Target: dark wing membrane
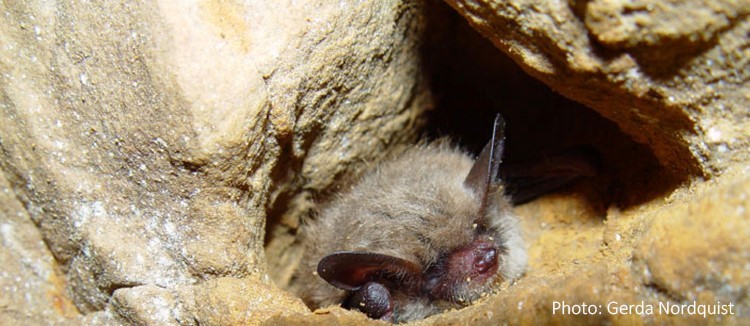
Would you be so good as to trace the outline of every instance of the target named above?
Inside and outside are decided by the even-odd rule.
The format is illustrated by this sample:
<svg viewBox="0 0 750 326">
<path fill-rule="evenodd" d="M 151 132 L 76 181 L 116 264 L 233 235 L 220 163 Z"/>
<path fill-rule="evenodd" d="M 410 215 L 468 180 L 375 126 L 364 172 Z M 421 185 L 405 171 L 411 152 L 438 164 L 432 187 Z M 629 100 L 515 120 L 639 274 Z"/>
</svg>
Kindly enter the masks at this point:
<svg viewBox="0 0 750 326">
<path fill-rule="evenodd" d="M 586 146 L 572 149 L 531 162 L 503 164 L 500 174 L 502 179 L 505 183 L 505 194 L 509 196 L 514 204 L 518 205 L 529 201 L 535 198 L 558 189 L 571 183 L 582 177 L 593 176 L 598 173 L 601 165 L 599 155 L 593 148 Z"/>
<path fill-rule="evenodd" d="M 369 252 L 342 251 L 327 255 L 319 262 L 317 270 L 319 275 L 330 284 L 340 289 L 354 292 L 367 282 L 376 282 L 399 287 L 402 291 L 409 292 L 419 289 L 422 279 L 422 271 L 419 265 L 410 261 L 387 255 Z"/>
</svg>

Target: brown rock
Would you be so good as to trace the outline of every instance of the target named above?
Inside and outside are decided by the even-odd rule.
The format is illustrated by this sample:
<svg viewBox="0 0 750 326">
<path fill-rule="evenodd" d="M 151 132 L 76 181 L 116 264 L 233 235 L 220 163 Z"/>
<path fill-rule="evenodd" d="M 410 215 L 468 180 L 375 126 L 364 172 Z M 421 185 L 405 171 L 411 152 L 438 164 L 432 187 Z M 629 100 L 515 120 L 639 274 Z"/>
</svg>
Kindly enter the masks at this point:
<svg viewBox="0 0 750 326">
<path fill-rule="evenodd" d="M 133 287 L 118 289 L 113 293 L 111 306 L 118 319 L 124 324 L 145 325 L 168 325 L 189 324 L 195 324 L 194 320 L 188 319 L 183 308 L 176 299 L 172 291 L 151 285 Z"/>
<path fill-rule="evenodd" d="M 526 276 L 470 307 L 432 317 L 424 323 L 445 324 L 655 322 L 705 321 L 695 316 L 646 314 L 563 315 L 552 312 L 554 302 L 637 305 L 670 301 L 736 304 L 738 315 L 710 317 L 710 322 L 746 322 L 748 308 L 748 213 L 743 209 L 750 186 L 745 166 L 750 160 L 747 109 L 750 105 L 748 1 L 570 1 L 564 2 L 451 0 L 447 2 L 496 47 L 489 46 L 452 11 L 436 2 L 370 1 L 358 2 L 284 2 L 142 2 L 66 3 L 2 2 L 0 32 L 0 235 L 0 324 L 84 323 L 101 324 L 364 323 L 363 315 L 333 307 L 311 313 L 295 298 L 269 284 L 286 285 L 300 255 L 293 235 L 301 219 L 361 168 L 403 144 L 415 142 L 436 94 L 433 135 L 447 131 L 470 144 L 486 141 L 481 114 L 501 110 L 509 122 L 509 158 L 519 158 L 582 143 L 593 145 L 603 154 L 603 175 L 518 208 L 526 230 L 531 266 Z M 561 98 L 525 74 L 533 76 L 576 103 Z"/>
<path fill-rule="evenodd" d="M 750 303 L 741 293 L 747 289 L 746 257 L 750 250 L 745 237 L 748 215 L 742 208 L 750 188 L 750 176 L 745 172 L 734 172 L 709 184 L 698 185 L 688 195 L 692 201 L 656 201 L 629 212 L 610 211 L 605 224 L 591 219 L 583 201 L 559 196 L 549 196 L 519 208 L 530 243 L 530 267 L 527 275 L 512 285 L 505 284 L 494 294 L 467 308 L 434 316 L 426 320 L 426 324 L 437 325 L 470 324 L 474 325 L 519 324 L 543 324 L 550 323 L 568 325 L 614 323 L 698 323 L 713 322 L 744 323 L 750 317 L 746 313 Z M 660 304 L 691 304 L 694 300 L 703 305 L 733 304 L 732 312 L 706 316 L 688 313 L 674 314 L 659 310 Z M 579 306 L 577 313 L 565 312 L 558 305 Z M 718 206 L 724 207 L 717 210 L 705 210 Z"/>
<path fill-rule="evenodd" d="M 210 280 L 194 286 L 181 287 L 176 291 L 148 285 L 120 289 L 113 292 L 111 308 L 116 320 L 126 324 L 151 325 L 256 325 L 273 317 L 301 314 L 309 311 L 302 301 L 288 293 L 251 278 L 240 279 L 224 277 Z"/>
<path fill-rule="evenodd" d="M 747 2 L 739 1 L 681 1 L 677 2 L 654 0 L 642 1 L 593 1 L 586 4 L 586 11 L 585 22 L 588 29 L 594 34 L 598 41 L 609 47 L 626 48 L 641 46 L 649 46 L 662 47 L 664 51 L 684 51 L 684 48 L 670 47 L 664 46 L 677 42 L 683 44 L 696 44 L 709 42 L 750 12 Z"/>
<path fill-rule="evenodd" d="M 39 324 L 60 323 L 71 320 L 79 314 L 66 292 L 66 280 L 45 244 L 36 226 L 32 223 L 18 198 L 14 197 L 14 192 L 4 174 L 0 172 L 0 243 L 3 247 L 0 251 L 0 304 L 0 324 L 6 325 L 21 324 Z"/>
<path fill-rule="evenodd" d="M 703 303 L 732 302 L 737 303 L 738 309 L 747 310 L 748 300 L 745 294 L 750 287 L 750 242 L 750 213 L 747 209 L 750 190 L 750 181 L 746 170 L 735 179 L 721 180 L 726 183 L 714 186 L 692 202 L 668 206 L 658 212 L 651 221 L 647 231 L 637 244 L 633 254 L 635 271 L 642 281 L 658 294 L 668 298 L 690 302 L 696 300 Z"/>
<path fill-rule="evenodd" d="M 252 279 L 219 278 L 208 281 L 196 286 L 184 288 L 180 292 L 181 305 L 190 317 L 189 323 L 215 325 L 256 325 L 273 317 L 300 314 L 310 311 L 300 299 L 273 286 L 267 285 Z"/>
<path fill-rule="evenodd" d="M 470 24 L 529 73 L 562 94 L 595 110 L 618 126 L 637 141 L 648 145 L 662 164 L 683 174 L 711 175 L 735 162 L 747 160 L 747 152 L 730 150 L 748 147 L 748 139 L 745 112 L 750 103 L 747 92 L 750 75 L 746 69 L 750 56 L 747 35 L 750 25 L 745 17 L 749 6 L 747 1 L 579 1 L 567 2 L 448 0 L 449 4 L 468 20 Z"/>
<path fill-rule="evenodd" d="M 115 318 L 138 323 L 165 322 L 158 316 L 173 316 L 143 305 L 159 301 L 169 306 L 172 292 L 218 277 L 267 279 L 263 239 L 268 212 L 304 211 L 309 205 L 310 193 L 326 190 L 355 161 L 379 156 L 390 146 L 415 140 L 419 115 L 430 103 L 416 54 L 421 28 L 418 6 L 406 6 L 397 1 L 375 1 L 342 7 L 332 2 L 307 3 L 301 8 L 293 1 L 242 4 L 229 2 L 184 4 L 163 1 L 95 4 L 70 2 L 51 6 L 26 2 L 3 3 L 2 46 L 0 57 L 2 88 L 0 124 L 0 163 L 13 192 L 22 205 L 10 206 L 9 215 L 26 216 L 24 231 L 34 222 L 55 260 L 44 259 L 43 269 L 62 270 L 60 281 L 40 279 L 33 293 L 55 288 L 60 313 L 56 316 L 43 299 L 38 305 L 10 306 L 18 322 L 31 315 L 50 322 L 78 314 L 68 306 L 73 302 L 88 323 L 107 323 Z M 25 271 L 21 265 L 2 269 L 15 276 Z M 199 312 L 207 302 L 197 297 L 192 308 Z M 249 315 L 243 313 L 225 320 L 243 320 Z M 216 296 L 208 286 L 201 295 Z M 267 306 L 288 304 L 269 300 Z M 3 226 L 10 217 L 2 215 Z M 241 312 L 239 305 L 229 313 Z"/>
</svg>

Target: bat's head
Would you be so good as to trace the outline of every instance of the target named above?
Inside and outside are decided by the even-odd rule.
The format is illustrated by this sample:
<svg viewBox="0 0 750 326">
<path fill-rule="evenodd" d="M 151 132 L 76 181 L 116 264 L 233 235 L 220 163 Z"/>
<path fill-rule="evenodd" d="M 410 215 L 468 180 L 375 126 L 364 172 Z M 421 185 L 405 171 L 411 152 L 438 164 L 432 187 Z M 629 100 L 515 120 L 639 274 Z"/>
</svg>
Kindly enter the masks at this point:
<svg viewBox="0 0 750 326">
<path fill-rule="evenodd" d="M 499 177 L 504 145 L 504 120 L 498 115 L 495 121 L 492 138 L 484 148 L 464 180 L 463 185 L 467 192 L 471 194 L 475 202 L 474 211 L 466 216 L 472 220 L 472 232 L 465 238 L 463 243 L 446 251 L 424 271 L 423 291 L 432 298 L 460 303 L 471 302 L 490 289 L 498 279 L 512 279 L 518 277 L 525 267 L 526 259 L 525 251 L 513 215 L 510 203 L 501 195 L 502 185 Z"/>
<path fill-rule="evenodd" d="M 504 121 L 498 116 L 491 141 L 485 147 L 475 162 L 464 165 L 464 175 L 458 176 L 455 182 L 414 183 L 432 195 L 426 196 L 418 195 L 419 191 L 405 191 L 397 197 L 409 197 L 415 200 L 386 212 L 388 204 L 378 204 L 381 215 L 398 215 L 404 212 L 422 212 L 414 218 L 388 219 L 388 223 L 403 223 L 401 228 L 368 228 L 369 239 L 375 239 L 373 243 L 362 246 L 374 251 L 343 251 L 327 255 L 318 263 L 318 274 L 333 286 L 354 293 L 352 297 L 363 298 L 361 303 L 369 301 L 387 302 L 391 295 L 397 293 L 399 298 L 405 297 L 428 302 L 442 301 L 460 304 L 467 304 L 489 290 L 499 279 L 515 279 L 524 271 L 526 256 L 510 203 L 502 196 L 501 182 L 498 178 L 504 143 Z M 450 189 L 447 195 L 435 197 L 442 186 Z M 375 247 L 380 238 L 391 242 L 387 246 Z M 381 304 L 376 311 L 388 311 Z"/>
</svg>

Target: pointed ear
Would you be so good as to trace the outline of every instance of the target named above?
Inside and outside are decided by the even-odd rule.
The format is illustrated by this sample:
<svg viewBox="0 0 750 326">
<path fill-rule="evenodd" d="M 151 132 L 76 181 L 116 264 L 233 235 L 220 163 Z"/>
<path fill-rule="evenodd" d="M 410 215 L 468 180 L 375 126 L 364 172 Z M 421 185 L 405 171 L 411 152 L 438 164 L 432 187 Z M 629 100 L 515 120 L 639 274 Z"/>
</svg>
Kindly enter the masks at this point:
<svg viewBox="0 0 750 326">
<path fill-rule="evenodd" d="M 422 278 L 420 266 L 413 262 L 387 255 L 368 252 L 341 251 L 326 256 L 319 262 L 317 270 L 319 276 L 335 287 L 349 291 L 355 291 L 368 282 L 389 283 L 399 286 L 401 290 L 407 292 L 418 289 Z"/>
<path fill-rule="evenodd" d="M 479 155 L 464 181 L 464 186 L 470 189 L 479 196 L 481 201 L 480 216 L 487 205 L 488 196 L 495 186 L 499 185 L 499 176 L 500 166 L 504 149 L 505 133 L 505 121 L 499 113 L 495 118 L 492 137 Z"/>
</svg>

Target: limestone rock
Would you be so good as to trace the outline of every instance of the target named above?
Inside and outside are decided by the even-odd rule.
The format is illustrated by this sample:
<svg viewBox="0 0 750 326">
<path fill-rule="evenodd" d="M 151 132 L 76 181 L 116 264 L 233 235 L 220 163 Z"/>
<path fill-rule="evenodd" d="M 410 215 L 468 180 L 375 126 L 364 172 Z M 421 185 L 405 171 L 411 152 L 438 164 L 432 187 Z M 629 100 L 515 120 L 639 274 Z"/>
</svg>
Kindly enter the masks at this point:
<svg viewBox="0 0 750 326">
<path fill-rule="evenodd" d="M 194 286 L 182 287 L 176 290 L 165 289 L 150 285 L 119 289 L 113 294 L 111 307 L 120 321 L 125 324 L 152 325 L 223 325 L 256 324 L 273 317 L 299 314 L 310 311 L 301 300 L 277 288 L 249 278 L 241 279 L 225 277 L 210 280 Z"/>
<path fill-rule="evenodd" d="M 648 226 L 648 230 L 638 242 L 633 253 L 635 271 L 641 278 L 641 282 L 648 285 L 658 294 L 685 301 L 698 301 L 711 304 L 716 301 L 737 303 L 739 309 L 747 314 L 748 300 L 745 295 L 750 288 L 750 245 L 746 240 L 750 235 L 750 214 L 747 209 L 750 190 L 750 180 L 744 172 L 737 180 L 727 180 L 725 184 L 708 191 L 693 202 L 663 209 L 656 214 Z"/>
<path fill-rule="evenodd" d="M 300 299 L 273 286 L 266 285 L 254 280 L 240 280 L 232 278 L 221 278 L 205 282 L 197 286 L 187 288 L 181 291 L 182 300 L 186 309 L 192 317 L 190 323 L 216 325 L 223 325 L 256 324 L 274 317 L 305 313 L 310 311 Z"/>
<path fill-rule="evenodd" d="M 747 158 L 747 151 L 732 151 L 749 146 L 747 119 L 743 118 L 750 101 L 747 92 L 750 74 L 747 68 L 750 58 L 747 34 L 750 29 L 750 22 L 746 19 L 750 1 L 669 1 L 665 0 L 623 1 L 535 1 L 447 0 L 450 4 L 480 32 L 528 72 L 560 93 L 588 106 L 615 123 L 638 142 L 648 144 L 662 164 L 683 174 L 711 175 Z"/>
<path fill-rule="evenodd" d="M 473 324 L 478 325 L 555 323 L 564 325 L 649 322 L 653 323 L 718 322 L 743 323 L 750 319 L 750 301 L 744 294 L 749 290 L 747 263 L 750 246 L 745 239 L 749 230 L 750 212 L 745 209 L 750 187 L 750 169 L 733 170 L 711 182 L 697 185 L 691 189 L 679 189 L 669 198 L 654 201 L 636 210 L 627 211 L 609 210 L 605 221 L 598 220 L 584 198 L 561 195 L 548 196 L 518 208 L 529 244 L 530 266 L 527 274 L 512 285 L 504 284 L 493 294 L 466 308 L 430 317 L 423 323 L 431 325 Z M 732 313 L 703 316 L 689 313 L 675 314 L 659 311 L 659 304 L 688 304 L 694 301 L 707 305 L 732 303 Z M 322 310 L 311 316 L 313 323 L 353 325 L 364 323 L 357 317 L 341 313 L 337 307 Z M 563 304 L 594 306 L 596 313 L 579 312 L 574 314 L 554 307 Z M 306 320 L 303 315 L 271 319 L 272 324 L 293 324 Z M 652 312 L 641 315 L 639 305 L 652 307 Z"/>
<path fill-rule="evenodd" d="M 509 119 L 509 159 L 540 151 L 533 144 L 557 148 L 580 142 L 599 148 L 605 164 L 602 175 L 518 208 L 530 248 L 530 270 L 515 284 L 500 284 L 497 292 L 467 308 L 431 317 L 424 324 L 573 323 L 697 321 L 688 315 L 629 314 L 563 315 L 553 312 L 554 302 L 595 304 L 605 311 L 610 303 L 733 302 L 737 315 L 711 317 L 710 322 L 746 322 L 748 309 L 748 214 L 744 204 L 750 189 L 747 110 L 750 105 L 748 1 L 612 1 L 446 0 L 452 9 L 437 1 L 313 1 L 185 2 L 160 0 L 115 3 L 7 1 L 0 4 L 0 242 L 0 324 L 102 324 L 367 323 L 363 315 L 333 307 L 310 312 L 299 300 L 278 288 L 288 284 L 300 253 L 293 238 L 301 220 L 350 176 L 399 146 L 415 142 L 424 128 L 439 135 L 442 126 L 425 126 L 428 110 L 436 108 L 430 120 L 454 125 L 471 116 L 501 110 Z M 473 122 L 451 136 L 470 143 L 487 141 Z M 576 102 L 560 99 L 534 78 Z M 494 48 L 461 22 L 465 18 Z"/>
<path fill-rule="evenodd" d="M 280 295 L 239 287 L 248 297 L 238 301 L 221 293 L 233 289 L 207 287 L 215 277 L 269 281 L 264 254 L 266 217 L 272 212 L 305 210 L 312 192 L 326 191 L 343 172 L 356 169 L 356 161 L 376 157 L 395 144 L 415 141 L 421 113 L 431 101 L 419 70 L 418 47 L 421 30 L 420 6 L 393 1 L 372 1 L 355 4 L 322 1 L 305 3 L 299 8 L 296 1 L 254 2 L 109 2 L 95 4 L 75 1 L 63 3 L 5 2 L 0 5 L 2 17 L 0 60 L 1 74 L 0 163 L 10 189 L 4 198 L 2 224 L 9 234 L 2 246 L 12 248 L 7 259 L 24 257 L 34 264 L 3 266 L 9 289 L 28 282 L 38 304 L 2 307 L 3 315 L 16 322 L 52 322 L 81 314 L 81 321 L 103 323 L 114 320 L 137 323 L 181 322 L 173 291 L 195 287 L 202 288 L 189 313 L 214 308 L 201 297 L 215 297 L 228 306 Z M 271 305 L 252 313 L 253 305 L 235 306 L 236 317 L 206 316 L 212 322 L 266 317 Z M 289 301 L 258 301 L 285 309 Z M 31 236 L 38 231 L 52 255 Z M 37 276 L 22 276 L 37 265 Z M 28 233 L 31 240 L 12 240 Z M 42 297 L 47 289 L 53 297 Z"/>
<path fill-rule="evenodd" d="M 66 280 L 45 244 L 37 228 L 31 221 L 27 212 L 19 201 L 4 174 L 0 172 L 0 244 L 2 248 L 0 252 L 0 294 L 0 324 L 10 325 L 15 324 L 41 324 L 53 322 L 60 323 L 71 320 L 78 314 L 65 289 Z"/>
<path fill-rule="evenodd" d="M 150 325 L 166 325 L 195 324 L 193 320 L 188 319 L 184 310 L 179 304 L 172 291 L 152 285 L 139 286 L 119 289 L 112 294 L 112 300 L 111 307 L 115 314 L 109 314 L 115 316 L 122 321 L 123 324 Z"/>
<path fill-rule="evenodd" d="M 706 43 L 720 36 L 722 32 L 730 28 L 750 12 L 747 2 L 739 1 L 683 1 L 677 2 L 653 0 L 643 1 L 592 1 L 586 5 L 585 23 L 587 27 L 595 36 L 598 41 L 609 47 L 618 48 L 631 48 L 640 46 L 659 47 L 663 51 L 684 52 L 686 48 L 668 46 L 676 42 L 685 45 Z"/>
</svg>

